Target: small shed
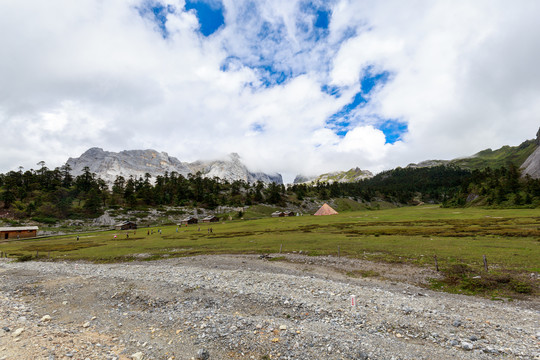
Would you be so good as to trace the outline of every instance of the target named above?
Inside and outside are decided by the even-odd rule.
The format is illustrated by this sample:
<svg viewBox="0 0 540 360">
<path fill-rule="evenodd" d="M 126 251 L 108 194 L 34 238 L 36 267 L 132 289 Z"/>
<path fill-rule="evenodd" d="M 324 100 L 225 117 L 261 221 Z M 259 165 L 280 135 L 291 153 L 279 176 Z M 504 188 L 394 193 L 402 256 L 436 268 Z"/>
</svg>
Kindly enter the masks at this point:
<svg viewBox="0 0 540 360">
<path fill-rule="evenodd" d="M 15 239 L 25 238 L 36 237 L 38 228 L 37 226 L 28 226 L 24 227 L 0 227 L 0 240 Z"/>
<path fill-rule="evenodd" d="M 130 230 L 137 229 L 137 224 L 131 221 L 126 221 L 115 225 L 115 229 L 118 230 Z"/>
<path fill-rule="evenodd" d="M 193 224 L 197 224 L 198 223 L 198 219 L 196 217 L 192 216 L 189 216 L 181 220 L 181 225 Z"/>
<path fill-rule="evenodd" d="M 295 216 L 295 213 L 292 211 L 285 211 L 284 214 L 284 216 Z"/>
<path fill-rule="evenodd" d="M 272 213 L 271 216 L 274 217 L 284 217 L 285 215 L 285 213 L 281 211 L 276 211 Z"/>
<path fill-rule="evenodd" d="M 210 215 L 202 219 L 202 222 L 205 223 L 218 222 L 219 220 L 219 218 L 213 215 Z"/>
</svg>

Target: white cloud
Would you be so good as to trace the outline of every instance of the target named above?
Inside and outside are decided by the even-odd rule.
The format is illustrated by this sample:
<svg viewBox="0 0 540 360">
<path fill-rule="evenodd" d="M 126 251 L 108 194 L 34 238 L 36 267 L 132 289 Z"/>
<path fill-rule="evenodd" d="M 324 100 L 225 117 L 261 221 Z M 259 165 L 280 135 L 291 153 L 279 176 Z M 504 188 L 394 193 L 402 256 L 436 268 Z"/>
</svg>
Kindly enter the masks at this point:
<svg viewBox="0 0 540 360">
<path fill-rule="evenodd" d="M 195 11 L 183 12 L 183 1 L 166 1 L 178 10 L 168 15 L 166 25 L 169 36 L 166 40 L 150 17 L 141 17 L 137 9 L 142 0 L 23 1 L 7 1 L 0 3 L 0 42 L 4 56 L 0 57 L 0 122 L 3 138 L 0 173 L 15 169 L 20 165 L 30 168 L 43 159 L 51 168 L 95 145 L 113 151 L 151 147 L 186 161 L 217 157 L 229 152 L 238 152 L 249 166 L 257 170 L 282 172 L 291 179 L 297 173 L 315 174 L 358 166 L 375 171 L 432 158 L 451 158 L 471 154 L 484 148 L 516 144 L 535 135 L 540 111 L 540 71 L 538 66 L 540 25 L 537 20 L 540 3 L 525 0 L 509 6 L 503 1 L 372 2 L 345 0 L 333 2 L 328 36 L 310 37 L 314 15 L 300 12 L 300 1 L 224 1 L 225 26 L 208 38 L 201 36 Z M 349 113 L 349 132 L 341 138 L 325 125 L 329 117 L 343 108 L 361 88 L 360 80 L 369 65 L 372 73 L 389 71 L 389 81 L 369 94 L 369 103 Z M 410 131 L 395 145 L 385 144 L 384 134 L 375 127 L 386 118 L 407 122 Z M 266 88 L 259 65 L 268 65 L 293 76 L 282 84 Z M 339 85 L 341 96 L 336 98 L 321 91 L 322 85 Z M 270 35 L 265 38 L 258 36 L 263 28 Z"/>
</svg>

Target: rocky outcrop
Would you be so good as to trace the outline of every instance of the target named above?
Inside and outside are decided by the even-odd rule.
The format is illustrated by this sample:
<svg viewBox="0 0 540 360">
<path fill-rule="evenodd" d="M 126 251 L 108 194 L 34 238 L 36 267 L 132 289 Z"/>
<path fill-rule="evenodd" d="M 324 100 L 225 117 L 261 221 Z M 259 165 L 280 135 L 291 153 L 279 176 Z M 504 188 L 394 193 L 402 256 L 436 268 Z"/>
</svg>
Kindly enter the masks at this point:
<svg viewBox="0 0 540 360">
<path fill-rule="evenodd" d="M 538 147 L 525 161 L 521 166 L 522 176 L 526 176 L 527 175 L 535 179 L 540 179 L 540 147 Z M 536 145 L 540 145 L 540 128 L 536 135 L 536 139 L 535 141 Z"/>
<path fill-rule="evenodd" d="M 538 179 L 540 178 L 540 147 L 538 147 L 525 161 L 522 165 L 521 167 L 523 176 L 529 175 L 531 178 Z"/>
<path fill-rule="evenodd" d="M 169 156 L 166 152 L 158 152 L 154 150 L 133 150 L 117 152 L 104 151 L 100 148 L 90 148 L 78 158 L 69 158 L 66 164 L 70 166 L 72 175 L 76 176 L 81 175 L 86 167 L 98 177 L 112 184 L 118 175 L 127 179 L 132 176 L 136 178 L 143 177 L 147 174 L 151 174 L 151 180 L 157 176 L 162 175 L 166 172 L 170 173 L 175 172 L 184 176 L 200 172 L 202 176 L 211 178 L 216 177 L 229 181 L 242 180 L 252 183 L 259 181 L 266 183 L 274 182 L 280 184 L 284 183 L 280 174 L 267 174 L 259 172 L 250 172 L 245 165 L 241 163 L 239 155 L 234 153 L 226 159 L 209 161 L 197 161 L 193 163 L 181 162 L 177 158 Z"/>
<path fill-rule="evenodd" d="M 227 159 L 208 161 L 199 161 L 189 164 L 192 173 L 201 172 L 203 176 L 211 178 L 216 177 L 230 181 L 241 180 L 251 183 L 259 181 L 266 183 L 274 182 L 280 184 L 284 183 L 280 174 L 267 174 L 260 172 L 250 172 L 244 164 L 240 160 L 240 156 L 236 153 L 231 153 Z"/>
<path fill-rule="evenodd" d="M 417 163 L 412 163 L 408 165 L 407 164 L 407 168 L 417 168 L 434 167 L 447 164 L 451 162 L 450 161 L 444 160 L 427 160 Z"/>
<path fill-rule="evenodd" d="M 84 171 L 85 167 L 88 167 L 90 172 L 109 183 L 113 183 L 117 176 L 122 176 L 127 179 L 131 176 L 135 178 L 144 177 L 148 173 L 154 178 L 158 175 L 162 175 L 166 172 L 170 173 L 174 171 L 185 176 L 190 173 L 190 168 L 184 163 L 164 152 L 158 152 L 154 150 L 136 150 L 122 151 L 117 153 L 106 151 L 95 147 L 88 150 L 78 158 L 69 158 L 66 164 L 70 166 L 72 175 L 75 176 L 81 175 Z"/>
<path fill-rule="evenodd" d="M 325 183 L 330 183 L 339 182 L 337 183 L 355 182 L 373 177 L 373 175 L 370 171 L 366 170 L 362 170 L 357 167 L 351 169 L 347 171 L 333 172 L 311 177 L 302 175 L 297 175 L 294 181 L 295 184 L 301 184 L 299 183 L 309 184 L 318 182 Z"/>
</svg>

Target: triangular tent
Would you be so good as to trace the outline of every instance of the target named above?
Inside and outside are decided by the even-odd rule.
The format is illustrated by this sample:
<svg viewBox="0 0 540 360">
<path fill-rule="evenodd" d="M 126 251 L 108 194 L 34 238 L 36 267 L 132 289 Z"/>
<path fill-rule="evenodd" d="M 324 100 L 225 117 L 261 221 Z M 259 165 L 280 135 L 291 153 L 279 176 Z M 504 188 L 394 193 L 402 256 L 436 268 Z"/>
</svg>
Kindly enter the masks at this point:
<svg viewBox="0 0 540 360">
<path fill-rule="evenodd" d="M 336 211 L 326 203 L 325 204 L 321 206 L 321 207 L 314 215 L 318 216 L 327 215 L 334 215 L 339 213 Z"/>
</svg>

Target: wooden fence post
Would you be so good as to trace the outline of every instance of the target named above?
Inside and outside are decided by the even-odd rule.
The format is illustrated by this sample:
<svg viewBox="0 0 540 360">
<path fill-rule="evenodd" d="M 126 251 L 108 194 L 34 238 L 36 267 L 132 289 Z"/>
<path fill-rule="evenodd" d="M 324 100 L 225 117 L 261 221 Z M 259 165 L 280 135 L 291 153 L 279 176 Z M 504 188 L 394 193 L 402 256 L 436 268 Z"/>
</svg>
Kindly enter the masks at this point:
<svg viewBox="0 0 540 360">
<path fill-rule="evenodd" d="M 282 245 L 281 243 L 279 252 L 281 255 L 282 251 L 283 243 Z"/>
<path fill-rule="evenodd" d="M 483 259 L 485 271 L 487 272 L 488 270 L 488 266 L 487 259 L 486 255 L 483 255 Z"/>
<path fill-rule="evenodd" d="M 338 258 L 340 258 L 340 247 L 338 244 Z"/>
<path fill-rule="evenodd" d="M 439 272 L 438 262 L 437 257 L 437 255 L 434 255 L 435 267 L 437 272 Z"/>
</svg>

